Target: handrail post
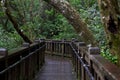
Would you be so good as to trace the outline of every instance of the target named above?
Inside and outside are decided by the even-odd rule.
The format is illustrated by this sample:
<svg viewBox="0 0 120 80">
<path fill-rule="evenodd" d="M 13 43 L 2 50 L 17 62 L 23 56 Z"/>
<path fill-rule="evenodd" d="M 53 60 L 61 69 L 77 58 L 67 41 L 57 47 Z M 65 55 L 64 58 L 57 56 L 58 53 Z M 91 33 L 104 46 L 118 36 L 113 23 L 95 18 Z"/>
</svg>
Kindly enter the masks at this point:
<svg viewBox="0 0 120 80">
<path fill-rule="evenodd" d="M 62 56 L 64 56 L 65 52 L 65 39 L 63 39 L 62 42 Z"/>
<path fill-rule="evenodd" d="M 51 50 L 50 51 L 53 56 L 53 51 L 54 47 L 53 44 L 54 46 L 53 41 L 52 39 L 50 42 L 50 48 Z"/>
<path fill-rule="evenodd" d="M 75 42 L 79 42 L 78 39 L 74 38 L 73 37 L 71 41 L 74 43 Z"/>
<path fill-rule="evenodd" d="M 9 66 L 8 65 L 7 62 L 8 50 L 5 48 L 0 48 L 0 56 L 5 57 L 6 61 L 5 62 L 5 67 Z"/>
<path fill-rule="evenodd" d="M 41 60 L 40 58 L 41 62 L 40 67 L 41 68 L 45 61 L 45 50 L 46 46 L 43 50 L 42 48 L 42 51 L 39 52 L 43 52 L 38 56 L 40 56 Z M 40 43 L 42 43 L 42 46 L 46 44 L 45 39 L 40 39 Z"/>
<path fill-rule="evenodd" d="M 27 79 L 29 80 L 32 79 L 31 72 L 32 74 L 31 70 L 32 71 L 30 68 L 31 64 L 30 60 L 31 61 L 30 59 L 32 58 L 28 58 L 26 62 L 26 60 L 22 61 L 22 63 L 20 65 L 20 71 L 21 69 L 20 73 L 21 71 L 20 77 L 21 75 L 21 79 L 24 79 L 22 80 Z M 30 44 L 26 42 L 25 41 L 22 45 L 22 47 L 27 48 L 28 48 L 28 52 L 26 54 L 29 54 L 30 52 L 30 47 L 29 49 L 30 45 Z M 24 54 L 23 54 L 21 55 L 20 56 L 21 60 L 24 55 Z M 26 73 L 27 73 L 27 74 L 26 75 Z"/>
<path fill-rule="evenodd" d="M 39 39 L 39 41 L 44 42 L 46 40 L 44 39 Z"/>
<path fill-rule="evenodd" d="M 77 39 L 73 38 L 72 38 L 71 42 L 75 50 L 77 50 L 76 43 L 79 41 Z"/>
<path fill-rule="evenodd" d="M 85 48 L 86 46 L 85 42 L 80 42 L 76 45 L 78 45 L 78 53 L 80 53 L 80 48 Z"/>
<path fill-rule="evenodd" d="M 91 55 L 96 55 L 100 54 L 100 48 L 96 47 L 89 47 L 88 49 L 88 53 Z"/>
<path fill-rule="evenodd" d="M 78 50 L 79 56 L 83 59 L 85 59 L 85 56 L 84 51 L 83 51 L 86 46 L 85 42 L 79 42 L 78 45 Z M 80 62 L 79 66 L 78 70 L 79 68 L 79 74 L 81 79 L 79 80 L 85 80 L 86 79 L 85 76 L 85 70 L 82 64 Z"/>
<path fill-rule="evenodd" d="M 8 62 L 7 58 L 8 54 L 8 50 L 5 48 L 0 48 L 0 55 L 1 57 L 5 57 L 5 59 L 4 66 L 0 66 L 1 67 L 7 68 L 8 66 Z M 6 72 L 5 74 L 1 75 L 3 74 L 0 74 L 0 79 L 3 80 L 7 80 L 8 77 L 6 76 L 8 76 Z"/>
<path fill-rule="evenodd" d="M 25 42 L 26 43 L 23 43 L 22 47 L 30 47 L 30 44 Z"/>
<path fill-rule="evenodd" d="M 95 55 L 99 55 L 100 53 L 100 48 L 96 47 L 89 47 L 88 50 L 88 55 L 90 56 Z M 97 80 L 97 76 L 95 75 L 97 75 L 94 71 L 93 63 L 91 59 L 89 59 L 89 62 L 90 70 L 95 80 L 96 78 Z M 89 56 L 89 58 L 90 58 L 90 57 Z"/>
<path fill-rule="evenodd" d="M 38 51 L 37 54 L 36 58 L 37 56 L 36 61 L 37 59 L 37 65 L 36 63 L 37 67 L 37 70 L 39 70 L 41 66 L 42 63 L 40 63 L 40 58 L 41 60 L 40 52 L 42 51 Z M 40 42 L 42 42 L 42 40 L 41 39 L 37 39 L 33 42 L 36 43 L 38 44 L 37 50 L 40 46 Z"/>
<path fill-rule="evenodd" d="M 0 48 L 0 56 L 5 57 L 8 55 L 8 52 L 6 48 Z"/>
<path fill-rule="evenodd" d="M 36 43 L 40 43 L 41 40 L 37 39 L 33 42 Z"/>
<path fill-rule="evenodd" d="M 41 59 L 40 55 L 40 51 L 37 51 L 34 57 L 35 61 L 34 65 L 35 63 L 34 68 L 36 74 L 39 70 L 40 68 L 40 57 Z M 38 39 L 37 38 L 34 42 L 36 45 L 37 43 L 36 49 L 39 49 L 40 47 L 40 42 L 42 42 Z"/>
</svg>

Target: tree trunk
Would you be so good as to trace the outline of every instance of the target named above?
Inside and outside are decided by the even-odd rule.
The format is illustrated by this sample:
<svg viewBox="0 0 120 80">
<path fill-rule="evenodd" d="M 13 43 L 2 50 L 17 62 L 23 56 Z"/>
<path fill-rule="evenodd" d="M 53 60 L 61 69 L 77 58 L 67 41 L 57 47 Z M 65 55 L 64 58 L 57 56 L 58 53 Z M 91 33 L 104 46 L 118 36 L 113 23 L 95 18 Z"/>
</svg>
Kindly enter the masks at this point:
<svg viewBox="0 0 120 80">
<path fill-rule="evenodd" d="M 86 23 L 81 19 L 79 14 L 67 1 L 63 0 L 43 0 L 45 1 L 52 5 L 52 6 L 62 14 L 63 14 L 64 18 L 65 16 L 66 18 L 69 22 L 74 28 L 75 30 L 80 36 L 83 40 L 84 41 L 87 43 L 91 44 L 96 45 L 96 40 L 95 40 L 93 35 L 89 29 L 88 28 Z"/>
<path fill-rule="evenodd" d="M 106 39 L 107 37 L 109 47 L 111 54 L 116 55 L 118 57 L 118 61 L 117 65 L 120 66 L 120 13 L 118 3 L 119 3 L 118 0 L 98 0 L 98 2 L 100 10 L 101 15 L 101 19 L 104 25 L 104 27 L 106 34 Z"/>
<path fill-rule="evenodd" d="M 18 33 L 23 39 L 24 41 L 30 43 L 31 45 L 32 41 L 20 30 L 17 22 L 12 16 L 10 11 L 9 8 L 7 0 L 5 0 L 5 8 L 6 6 L 5 12 L 8 18 L 11 22 L 13 25 L 15 29 Z"/>
</svg>

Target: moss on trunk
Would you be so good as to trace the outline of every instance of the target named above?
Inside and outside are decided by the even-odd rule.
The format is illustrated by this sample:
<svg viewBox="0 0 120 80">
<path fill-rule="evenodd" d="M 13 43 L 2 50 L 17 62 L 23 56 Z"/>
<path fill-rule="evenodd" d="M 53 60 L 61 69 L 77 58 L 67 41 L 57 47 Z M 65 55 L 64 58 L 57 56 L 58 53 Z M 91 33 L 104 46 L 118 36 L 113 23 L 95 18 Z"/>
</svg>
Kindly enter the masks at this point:
<svg viewBox="0 0 120 80">
<path fill-rule="evenodd" d="M 111 54 L 116 55 L 117 55 L 118 59 L 118 61 L 117 65 L 120 66 L 120 18 L 119 20 L 120 13 L 118 4 L 118 0 L 98 0 L 98 2 L 100 9 L 101 15 L 101 19 L 104 25 L 104 27 L 106 34 L 106 39 L 107 37 L 109 47 Z"/>
<path fill-rule="evenodd" d="M 83 41 L 85 41 L 87 43 L 91 44 L 96 45 L 96 41 L 92 33 L 88 28 L 86 23 L 81 19 L 79 13 L 65 0 L 43 0 L 45 1 L 52 5 L 52 6 L 62 14 L 63 14 L 63 15 L 69 22 L 74 28 L 76 32 L 80 35 L 81 38 L 82 36 Z"/>
</svg>

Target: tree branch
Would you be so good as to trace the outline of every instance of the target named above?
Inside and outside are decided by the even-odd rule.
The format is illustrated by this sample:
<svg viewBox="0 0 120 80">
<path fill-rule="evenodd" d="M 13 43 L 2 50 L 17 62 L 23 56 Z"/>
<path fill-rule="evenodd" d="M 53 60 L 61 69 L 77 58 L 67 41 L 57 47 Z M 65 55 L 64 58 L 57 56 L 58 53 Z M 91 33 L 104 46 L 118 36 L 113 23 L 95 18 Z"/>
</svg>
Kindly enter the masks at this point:
<svg viewBox="0 0 120 80">
<path fill-rule="evenodd" d="M 83 41 L 84 41 L 90 44 L 96 45 L 97 44 L 95 39 L 92 33 L 88 28 L 86 23 L 81 19 L 79 13 L 69 4 L 70 3 L 65 0 L 43 0 L 50 4 L 57 10 L 65 17 L 66 17 L 66 18 L 69 22 L 74 28 L 76 32 L 80 35 L 81 38 L 82 36 Z"/>
<path fill-rule="evenodd" d="M 18 34 L 22 37 L 24 41 L 30 43 L 31 45 L 32 41 L 21 31 L 18 27 L 19 27 L 17 22 L 13 17 L 11 14 L 10 10 L 9 9 L 7 0 L 4 1 L 6 1 L 5 4 L 6 9 L 5 12 L 9 20 L 10 20 Z"/>
</svg>

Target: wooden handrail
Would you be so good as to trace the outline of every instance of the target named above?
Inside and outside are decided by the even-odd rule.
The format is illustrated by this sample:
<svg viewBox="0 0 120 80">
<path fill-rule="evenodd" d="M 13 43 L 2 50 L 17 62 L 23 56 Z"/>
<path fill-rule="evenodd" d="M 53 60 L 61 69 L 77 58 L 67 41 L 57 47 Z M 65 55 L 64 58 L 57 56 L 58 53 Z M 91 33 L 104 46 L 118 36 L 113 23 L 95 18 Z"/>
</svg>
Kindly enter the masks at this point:
<svg viewBox="0 0 120 80">
<path fill-rule="evenodd" d="M 20 48 L 16 50 L 9 53 L 9 51 L 7 56 L 3 56 L 2 54 L 2 57 L 0 59 L 0 80 L 33 80 L 33 78 L 35 78 L 36 73 L 39 71 L 44 63 L 44 59 L 45 47 L 45 43 L 43 40 L 42 42 L 38 41 L 40 42 L 36 42 L 30 45 L 27 43 L 26 43 Z M 3 50 L 4 49 L 0 50 L 0 52 L 2 51 L 2 53 L 6 54 L 7 52 L 7 50 L 5 49 Z"/>
<path fill-rule="evenodd" d="M 107 60 L 100 55 L 100 49 L 97 47 L 91 47 L 90 45 L 88 48 L 84 42 L 72 41 L 60 40 L 62 41 L 58 40 L 59 41 L 55 40 L 46 40 L 46 53 L 48 53 L 52 55 L 68 56 L 69 54 L 69 56 L 72 60 L 73 64 L 73 66 L 77 75 L 78 80 L 120 80 L 120 68 L 118 68 L 118 67 Z M 84 63 L 82 66 L 82 63 L 80 61 L 80 57 L 81 59 Z M 86 67 L 87 69 L 84 68 Z M 70 45 L 71 43 L 71 47 Z M 90 76 L 91 74 L 91 78 Z M 89 71 L 86 71 L 87 70 Z"/>
<path fill-rule="evenodd" d="M 70 41 L 64 40 L 36 40 L 35 43 L 34 43 L 30 45 L 27 43 L 24 44 L 24 46 L 15 51 L 9 53 L 6 49 L 1 49 L 0 52 L 0 80 L 27 80 L 32 80 L 35 76 L 35 75 L 41 68 L 44 63 L 44 58 L 45 54 L 56 55 L 69 57 L 72 61 L 74 69 L 76 73 L 78 80 L 120 80 L 120 68 L 110 62 L 102 57 L 100 54 L 100 49 L 97 47 L 91 47 L 90 45 L 88 48 L 84 42 L 79 42 L 74 40 Z"/>
</svg>

